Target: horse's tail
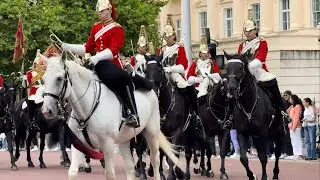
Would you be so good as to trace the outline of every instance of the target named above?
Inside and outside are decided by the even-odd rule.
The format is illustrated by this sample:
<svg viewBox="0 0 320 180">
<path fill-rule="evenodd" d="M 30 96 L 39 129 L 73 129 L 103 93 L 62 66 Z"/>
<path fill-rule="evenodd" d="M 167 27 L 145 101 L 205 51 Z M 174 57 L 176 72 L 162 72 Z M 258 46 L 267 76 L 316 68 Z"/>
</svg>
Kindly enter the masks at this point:
<svg viewBox="0 0 320 180">
<path fill-rule="evenodd" d="M 59 133 L 60 132 L 59 129 L 61 128 L 57 128 L 52 132 L 50 134 L 48 140 L 48 148 L 50 148 L 50 149 L 54 147 L 60 142 L 59 139 L 60 141 L 59 136 L 60 136 Z"/>
<path fill-rule="evenodd" d="M 160 132 L 157 139 L 158 139 L 160 148 L 162 149 L 167 156 L 171 159 L 174 164 L 180 168 L 179 158 L 175 155 L 176 151 L 172 148 L 173 146 L 167 139 L 162 132 Z"/>
</svg>

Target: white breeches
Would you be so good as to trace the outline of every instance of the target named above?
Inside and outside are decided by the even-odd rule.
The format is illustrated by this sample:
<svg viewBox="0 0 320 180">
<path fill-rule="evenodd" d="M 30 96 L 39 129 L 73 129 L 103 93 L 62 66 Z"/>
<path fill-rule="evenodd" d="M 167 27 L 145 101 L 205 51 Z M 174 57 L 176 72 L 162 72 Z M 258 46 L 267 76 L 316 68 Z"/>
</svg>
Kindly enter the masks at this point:
<svg viewBox="0 0 320 180">
<path fill-rule="evenodd" d="M 183 77 L 178 73 L 170 73 L 170 77 L 171 77 L 173 81 L 177 83 L 178 88 L 186 88 L 188 85 L 189 87 L 189 85 Z"/>
</svg>

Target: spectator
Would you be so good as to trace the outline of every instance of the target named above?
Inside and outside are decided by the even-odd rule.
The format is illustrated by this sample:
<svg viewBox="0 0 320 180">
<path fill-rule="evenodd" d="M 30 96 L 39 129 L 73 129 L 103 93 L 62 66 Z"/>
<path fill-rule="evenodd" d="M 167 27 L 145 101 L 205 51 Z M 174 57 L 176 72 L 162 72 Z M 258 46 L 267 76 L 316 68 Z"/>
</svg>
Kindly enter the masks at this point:
<svg viewBox="0 0 320 180">
<path fill-rule="evenodd" d="M 0 151 L 7 151 L 8 149 L 6 137 L 4 133 L 1 133 L 0 136 L 0 140 L 1 146 Z"/>
<path fill-rule="evenodd" d="M 231 129 L 230 132 L 231 140 L 233 145 L 234 151 L 234 153 L 229 157 L 232 158 L 240 158 L 240 149 L 239 144 L 237 138 L 237 131 L 235 129 Z"/>
<path fill-rule="evenodd" d="M 301 119 L 303 113 L 303 109 L 304 109 L 301 101 L 298 97 L 297 95 L 291 95 L 290 102 L 292 104 L 287 111 L 289 115 L 292 120 L 292 122 L 288 124 L 288 126 L 290 130 L 290 136 L 294 155 L 286 158 L 286 159 L 297 160 L 301 160 L 302 158 L 302 143 L 301 130 L 302 125 L 301 127 L 300 117 Z"/>
<path fill-rule="evenodd" d="M 302 127 L 304 128 L 304 132 L 305 142 L 307 150 L 307 156 L 306 160 L 316 160 L 316 126 L 317 124 L 314 111 L 314 107 L 312 106 L 312 102 L 310 98 L 305 98 L 303 102 L 304 108 L 305 106 L 304 116 L 302 120 L 303 122 Z"/>
</svg>

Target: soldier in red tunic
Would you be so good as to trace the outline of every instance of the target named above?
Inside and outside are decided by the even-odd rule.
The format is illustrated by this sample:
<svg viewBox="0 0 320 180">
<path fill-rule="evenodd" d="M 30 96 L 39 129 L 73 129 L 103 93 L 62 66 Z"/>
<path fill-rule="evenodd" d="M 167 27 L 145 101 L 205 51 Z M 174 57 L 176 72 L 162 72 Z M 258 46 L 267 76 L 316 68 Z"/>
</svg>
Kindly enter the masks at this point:
<svg viewBox="0 0 320 180">
<path fill-rule="evenodd" d="M 83 56 L 87 53 L 91 53 L 95 51 L 97 54 L 90 57 L 89 64 L 94 66 L 96 72 L 101 81 L 111 90 L 120 96 L 127 110 L 125 115 L 127 125 L 135 128 L 139 127 L 139 120 L 133 91 L 134 89 L 131 77 L 124 69 L 124 67 L 120 59 L 119 52 L 124 43 L 124 31 L 122 26 L 115 22 L 116 18 L 116 14 L 112 0 L 98 0 L 96 8 L 98 16 L 101 22 L 95 23 L 92 27 L 89 38 L 85 44 L 71 44 L 63 43 L 61 48 L 67 49 L 78 55 Z"/>
<path fill-rule="evenodd" d="M 164 71 L 170 75 L 171 80 L 177 83 L 177 87 L 181 89 L 186 89 L 181 91 L 186 93 L 187 98 L 193 111 L 196 116 L 197 123 L 201 125 L 201 121 L 199 115 L 199 110 L 197 96 L 194 86 L 189 84 L 184 78 L 185 74 L 185 70 L 186 70 L 188 66 L 188 62 L 185 50 L 183 46 L 179 45 L 176 41 L 176 35 L 173 27 L 171 23 L 170 17 L 168 17 L 167 25 L 164 28 L 164 39 L 166 40 L 167 44 L 163 49 L 160 56 L 162 58 L 162 62 L 164 69 Z"/>
<path fill-rule="evenodd" d="M 210 59 L 210 55 L 208 46 L 206 42 L 206 38 L 204 36 L 202 39 L 202 43 L 200 46 L 199 59 L 193 62 L 189 68 L 187 75 L 188 83 L 191 84 L 195 84 L 199 92 L 198 93 L 198 98 L 200 98 L 206 95 L 207 94 L 208 86 L 209 86 L 211 81 L 209 80 L 211 79 L 216 83 L 221 80 L 219 73 L 221 73 L 219 68 L 215 61 L 215 60 Z"/>
<path fill-rule="evenodd" d="M 36 109 L 36 105 L 34 101 L 36 98 L 35 94 L 36 94 L 37 89 L 41 86 L 43 86 L 42 81 L 42 77 L 46 69 L 46 65 L 45 65 L 44 61 L 41 60 L 38 54 L 40 53 L 40 50 L 38 50 L 36 58 L 34 60 L 32 68 L 31 66 L 32 69 L 28 71 L 24 77 L 23 86 L 23 87 L 28 89 L 28 107 L 30 122 L 33 122 L 34 114 Z"/>
<path fill-rule="evenodd" d="M 250 19 L 245 22 L 243 31 L 247 39 L 239 45 L 238 54 L 243 54 L 247 53 L 249 61 L 249 69 L 251 73 L 261 85 L 267 89 L 272 95 L 275 102 L 276 110 L 283 115 L 287 117 L 286 111 L 285 111 L 281 96 L 276 78 L 276 76 L 268 72 L 266 65 L 266 59 L 268 51 L 268 46 L 266 41 L 258 36 L 258 29 L 255 22 Z"/>
</svg>

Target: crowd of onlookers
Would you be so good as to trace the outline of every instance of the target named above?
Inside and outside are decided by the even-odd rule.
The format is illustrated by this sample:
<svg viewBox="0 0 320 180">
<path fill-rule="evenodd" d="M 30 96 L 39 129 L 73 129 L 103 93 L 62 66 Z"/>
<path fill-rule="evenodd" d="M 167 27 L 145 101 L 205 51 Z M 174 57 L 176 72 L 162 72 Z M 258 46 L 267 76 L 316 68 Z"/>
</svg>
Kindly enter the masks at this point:
<svg viewBox="0 0 320 180">
<path fill-rule="evenodd" d="M 284 143 L 283 145 L 281 159 L 296 160 L 317 160 L 320 149 L 316 145 L 320 143 L 319 135 L 320 137 L 320 109 L 316 107 L 314 101 L 307 97 L 302 100 L 296 95 L 291 93 L 291 91 L 287 90 L 282 94 L 283 98 L 283 102 L 285 106 L 287 112 L 292 121 L 288 125 L 287 129 L 289 133 L 286 134 L 284 138 Z M 231 130 L 230 132 L 232 144 L 234 148 L 234 153 L 229 157 L 234 158 L 239 158 L 240 156 L 236 130 Z M 268 154 L 271 160 L 275 158 L 273 152 L 273 143 L 269 141 L 268 146 Z M 249 157 L 254 157 L 257 155 L 256 150 L 252 147 L 248 154 Z"/>
</svg>

